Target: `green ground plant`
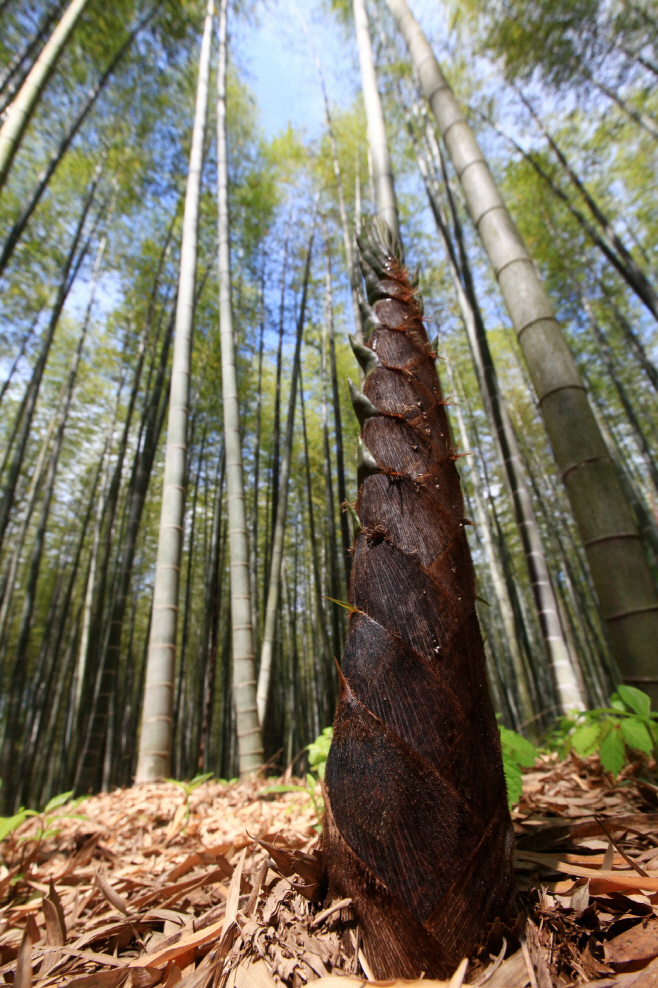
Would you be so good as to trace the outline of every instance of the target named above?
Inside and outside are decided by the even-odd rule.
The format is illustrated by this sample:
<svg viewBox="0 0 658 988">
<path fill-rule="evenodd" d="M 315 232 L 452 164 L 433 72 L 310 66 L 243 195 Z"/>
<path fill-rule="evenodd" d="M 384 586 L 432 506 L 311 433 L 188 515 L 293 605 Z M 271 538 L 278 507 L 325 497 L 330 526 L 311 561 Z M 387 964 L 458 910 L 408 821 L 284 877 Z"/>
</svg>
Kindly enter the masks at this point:
<svg viewBox="0 0 658 988">
<path fill-rule="evenodd" d="M 170 778 L 164 780 L 181 788 L 184 794 L 184 801 L 177 813 L 175 819 L 182 827 L 186 827 L 190 814 L 190 807 L 189 802 L 192 792 L 204 783 L 210 780 L 213 776 L 212 772 L 202 774 L 198 774 L 189 781 L 183 781 Z"/>
<path fill-rule="evenodd" d="M 26 820 L 31 817 L 38 817 L 38 826 L 36 832 L 23 836 L 19 836 L 12 846 L 23 845 L 34 845 L 29 849 L 32 856 L 37 854 L 42 843 L 46 840 L 57 836 L 62 828 L 58 826 L 59 821 L 65 819 L 72 819 L 83 820 L 87 819 L 85 815 L 73 812 L 87 797 L 85 796 L 72 800 L 72 790 L 53 797 L 40 812 L 22 807 L 17 813 L 7 817 L 0 817 L 0 842 L 4 841 L 11 837 Z M 63 813 L 55 812 L 68 804 L 69 812 Z"/>
<path fill-rule="evenodd" d="M 621 685 L 611 697 L 609 707 L 597 708 L 580 713 L 573 718 L 562 718 L 546 739 L 546 745 L 566 757 L 573 749 L 581 758 L 597 754 L 604 769 L 616 777 L 624 766 L 636 758 L 638 752 L 648 756 L 658 765 L 658 713 L 651 711 L 651 702 L 649 696 L 633 686 Z"/>
<path fill-rule="evenodd" d="M 51 798 L 41 812 L 21 807 L 17 814 L 7 817 L 0 817 L 0 842 L 12 835 L 29 817 L 40 817 L 40 825 L 35 835 L 20 838 L 21 841 L 31 840 L 42 841 L 58 835 L 61 828 L 55 827 L 55 821 L 62 819 L 87 819 L 84 815 L 75 813 L 55 814 L 55 810 L 71 802 L 70 809 L 74 809 L 87 797 L 81 797 L 71 801 L 73 791 L 68 791 Z"/>
<path fill-rule="evenodd" d="M 309 765 L 312 771 L 306 773 L 306 784 L 277 784 L 269 786 L 263 791 L 267 793 L 302 792 L 307 794 L 317 817 L 316 831 L 321 833 L 324 810 L 324 800 L 316 794 L 318 782 L 324 779 L 327 757 L 333 734 L 333 727 L 327 727 L 315 740 L 305 748 Z"/>
<path fill-rule="evenodd" d="M 539 751 L 533 743 L 516 732 L 499 725 L 503 760 L 503 766 L 510 809 L 519 802 L 522 794 L 522 774 L 521 769 L 525 767 L 533 767 Z"/>
</svg>

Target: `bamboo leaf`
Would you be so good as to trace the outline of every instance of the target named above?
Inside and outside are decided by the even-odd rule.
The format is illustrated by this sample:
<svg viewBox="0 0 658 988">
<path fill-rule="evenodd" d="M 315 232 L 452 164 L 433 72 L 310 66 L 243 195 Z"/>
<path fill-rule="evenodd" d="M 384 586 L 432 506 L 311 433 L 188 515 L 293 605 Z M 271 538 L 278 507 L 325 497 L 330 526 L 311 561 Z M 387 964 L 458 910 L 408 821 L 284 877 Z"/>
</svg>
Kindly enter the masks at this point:
<svg viewBox="0 0 658 988">
<path fill-rule="evenodd" d="M 358 608 L 346 602 L 327 596 L 323 595 L 323 599 L 328 600 L 342 607 L 347 610 L 351 613 L 358 613 Z"/>
</svg>

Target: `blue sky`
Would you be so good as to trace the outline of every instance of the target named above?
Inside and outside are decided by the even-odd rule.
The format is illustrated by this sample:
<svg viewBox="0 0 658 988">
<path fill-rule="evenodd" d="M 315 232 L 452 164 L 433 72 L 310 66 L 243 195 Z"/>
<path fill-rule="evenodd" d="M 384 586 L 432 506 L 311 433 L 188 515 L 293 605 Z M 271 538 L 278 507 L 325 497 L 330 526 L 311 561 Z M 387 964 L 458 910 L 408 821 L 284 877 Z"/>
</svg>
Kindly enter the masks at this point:
<svg viewBox="0 0 658 988">
<path fill-rule="evenodd" d="M 270 0 L 261 6 L 258 27 L 237 24 L 233 41 L 233 51 L 245 73 L 258 102 L 263 129 L 268 137 L 282 130 L 291 122 L 295 127 L 304 128 L 308 137 L 318 137 L 324 125 L 322 99 L 316 71 L 296 10 L 300 10 L 308 24 L 323 68 L 330 100 L 343 106 L 350 105 L 359 86 L 356 51 L 352 34 L 341 27 L 336 17 L 327 12 L 328 0 Z M 412 8 L 430 36 L 438 28 L 441 5 L 435 0 L 412 0 Z"/>
</svg>

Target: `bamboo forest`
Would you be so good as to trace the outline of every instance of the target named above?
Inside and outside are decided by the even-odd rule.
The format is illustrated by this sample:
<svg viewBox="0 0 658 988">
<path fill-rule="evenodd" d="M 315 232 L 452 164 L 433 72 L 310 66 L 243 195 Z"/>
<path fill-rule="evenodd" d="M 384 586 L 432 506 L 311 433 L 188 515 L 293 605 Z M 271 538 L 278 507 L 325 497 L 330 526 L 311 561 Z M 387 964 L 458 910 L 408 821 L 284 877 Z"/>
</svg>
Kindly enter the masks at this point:
<svg viewBox="0 0 658 988">
<path fill-rule="evenodd" d="M 23 904 L 15 942 L 0 937 L 0 975 L 15 984 L 88 985 L 218 984 L 296 987 L 334 971 L 348 977 L 464 979 L 467 957 L 490 988 L 566 986 L 643 970 L 658 950 L 617 962 L 611 944 L 641 916 L 657 919 L 658 875 L 635 864 L 654 856 L 658 783 L 658 3 L 650 0 L 0 0 L 0 814 L 0 835 L 13 849 L 0 868 L 0 900 Z M 281 813 L 278 825 L 241 820 L 260 859 L 227 844 L 213 859 L 231 885 L 201 903 L 222 926 L 210 954 L 193 945 L 149 966 L 139 952 L 180 929 L 168 897 L 150 927 L 134 885 L 82 877 L 73 907 L 39 856 L 48 841 L 62 854 L 48 808 L 80 806 L 63 827 L 95 804 L 165 827 L 167 784 L 184 795 L 157 853 L 174 854 L 177 839 L 197 859 L 168 858 L 170 881 L 205 863 L 192 841 L 213 798 L 228 817 L 255 799 Z M 587 804 L 589 854 L 638 901 L 615 911 L 580 858 L 549 856 L 529 831 L 577 814 Z M 298 965 L 258 948 L 268 982 L 226 972 L 258 940 L 251 928 L 265 914 L 283 930 L 337 923 Z M 129 919 L 85 960 L 66 930 L 83 921 L 85 880 L 95 901 Z M 308 843 L 324 826 L 322 880 L 311 844 L 286 844 L 284 807 L 305 807 Z M 518 901 L 552 860 L 553 881 L 522 934 Z M 457 924 L 437 891 L 452 883 L 473 917 Z M 296 880 L 297 900 L 267 884 L 268 867 Z M 449 870 L 474 854 L 479 878 Z M 577 912 L 574 880 L 591 896 Z M 627 829 L 603 819 L 616 805 Z M 500 972 L 480 974 L 487 950 Z M 84 824 L 69 854 L 83 854 Z M 117 838 L 97 867 L 121 853 Z"/>
</svg>

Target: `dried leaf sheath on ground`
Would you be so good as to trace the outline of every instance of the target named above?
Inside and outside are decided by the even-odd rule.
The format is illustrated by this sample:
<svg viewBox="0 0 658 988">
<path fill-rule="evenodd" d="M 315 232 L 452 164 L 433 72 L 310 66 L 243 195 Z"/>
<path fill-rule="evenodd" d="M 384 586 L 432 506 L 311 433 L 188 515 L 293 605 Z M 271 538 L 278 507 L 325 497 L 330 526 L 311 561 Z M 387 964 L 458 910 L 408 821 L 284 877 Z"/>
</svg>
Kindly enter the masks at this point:
<svg viewBox="0 0 658 988">
<path fill-rule="evenodd" d="M 513 833 L 507 805 L 497 726 L 487 687 L 484 650 L 476 615 L 474 573 L 464 530 L 464 507 L 444 403 L 417 296 L 385 227 L 378 223 L 359 245 L 369 301 L 373 305 L 367 349 L 354 348 L 366 372 L 363 396 L 353 389 L 353 401 L 362 426 L 357 510 L 362 528 L 356 539 L 351 595 L 354 607 L 343 659 L 341 689 L 325 780 L 327 793 L 326 854 L 331 894 L 352 897 L 363 928 L 365 955 L 376 977 L 448 977 L 462 958 L 484 943 L 495 918 L 510 923 L 515 912 L 512 864 Z"/>
</svg>

